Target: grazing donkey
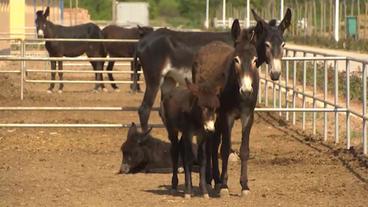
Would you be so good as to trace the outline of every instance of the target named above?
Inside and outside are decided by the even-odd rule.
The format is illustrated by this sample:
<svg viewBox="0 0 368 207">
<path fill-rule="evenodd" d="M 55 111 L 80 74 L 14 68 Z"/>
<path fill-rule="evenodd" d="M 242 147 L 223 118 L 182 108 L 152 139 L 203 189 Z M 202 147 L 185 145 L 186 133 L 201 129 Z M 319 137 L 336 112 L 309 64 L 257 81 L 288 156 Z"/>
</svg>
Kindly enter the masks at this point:
<svg viewBox="0 0 368 207">
<path fill-rule="evenodd" d="M 217 96 L 218 90 L 210 84 L 206 83 L 198 85 L 190 83 L 187 78 L 185 80 L 188 88 L 181 87 L 176 87 L 176 81 L 167 75 L 162 91 L 162 98 L 160 110 L 160 115 L 168 133 L 169 139 L 172 145 L 171 148 L 171 155 L 173 164 L 172 187 L 173 192 L 177 190 L 178 180 L 177 174 L 178 172 L 178 167 L 179 151 L 183 160 L 185 176 L 185 198 L 190 198 L 192 191 L 192 181 L 191 176 L 192 166 L 194 159 L 193 152 L 191 147 L 193 135 L 197 135 L 199 147 L 198 158 L 200 166 L 200 188 L 205 198 L 209 198 L 205 179 L 206 161 L 206 155 L 205 151 L 206 133 L 214 130 L 214 124 L 216 116 L 215 112 L 219 105 L 219 101 Z M 182 135 L 179 143 L 178 136 L 179 131 Z"/>
<path fill-rule="evenodd" d="M 119 170 L 119 174 L 136 173 L 140 172 L 151 173 L 165 173 L 172 172 L 172 165 L 171 156 L 170 152 L 171 144 L 163 141 L 150 135 L 151 128 L 145 133 L 141 132 L 133 122 L 130 128 L 129 128 L 126 141 L 121 145 L 122 159 L 121 165 Z M 193 143 L 192 148 L 195 155 L 195 162 L 197 165 L 197 145 Z M 182 161 L 180 158 L 179 166 L 182 166 Z"/>
<path fill-rule="evenodd" d="M 140 41 L 137 46 L 137 50 L 135 59 L 139 58 L 139 61 L 142 66 L 145 80 L 146 88 L 142 102 L 138 112 L 143 132 L 148 129 L 148 120 L 155 99 L 159 89 L 164 80 L 165 75 L 170 71 L 176 74 L 175 77 L 180 79 L 176 81 L 185 85 L 184 79 L 187 78 L 191 79 L 191 71 L 194 55 L 200 47 L 216 40 L 227 42 L 231 42 L 230 32 L 224 32 L 220 33 L 216 32 L 182 32 L 170 30 L 165 28 L 161 28 L 149 34 L 142 39 Z"/>
<path fill-rule="evenodd" d="M 257 21 L 257 26 L 253 28 L 241 30 L 239 24 L 233 24 L 232 31 L 234 42 L 235 51 L 226 62 L 212 62 L 211 65 L 221 65 L 225 63 L 227 67 L 223 68 L 226 72 L 226 82 L 220 94 L 220 105 L 216 122 L 216 131 L 213 138 L 210 139 L 211 143 L 212 174 L 211 176 L 207 167 L 207 183 L 211 184 L 211 177 L 215 180 L 215 188 L 221 188 L 220 194 L 224 195 L 228 193 L 227 178 L 228 180 L 227 168 L 231 142 L 231 130 L 236 119 L 241 119 L 242 127 L 242 140 L 240 149 L 241 167 L 241 173 L 240 182 L 242 189 L 242 195 L 246 195 L 249 191 L 247 171 L 247 163 L 249 156 L 249 136 L 253 121 L 258 92 L 259 75 L 256 69 L 265 60 L 274 71 L 270 73 L 271 79 L 278 79 L 281 71 L 281 63 L 276 63 L 282 59 L 282 47 L 284 46 L 282 34 L 285 29 L 290 25 L 291 12 L 289 8 L 285 17 L 278 27 L 275 25 L 275 21 L 271 20 L 270 24 L 265 23 L 264 20 L 260 19 L 252 9 L 252 11 Z M 216 68 L 193 68 L 194 80 L 200 82 L 203 75 L 213 73 L 212 76 L 216 77 Z M 222 166 L 221 179 L 219 175 L 217 154 L 220 140 L 222 140 L 221 148 Z M 210 49 L 203 49 L 204 53 L 212 52 Z M 222 46 L 223 49 L 217 51 L 227 51 L 226 46 Z M 200 63 L 202 61 L 206 62 L 206 59 L 196 61 Z M 221 57 L 215 60 L 209 59 L 211 61 L 221 60 Z M 206 65 L 206 63 L 196 64 L 199 65 Z"/>
<path fill-rule="evenodd" d="M 101 30 L 97 25 L 90 23 L 67 27 L 54 24 L 46 19 L 48 18 L 50 11 L 48 6 L 45 11 L 40 10 L 36 12 L 36 20 L 35 20 L 38 38 L 67 38 L 90 39 L 101 39 L 103 38 Z M 46 41 L 45 45 L 50 57 L 76 57 L 85 53 L 89 57 L 107 57 L 103 43 L 95 42 L 62 42 Z M 104 61 L 91 61 L 94 70 L 99 71 L 103 70 Z M 63 79 L 63 73 L 59 71 L 63 69 L 62 61 L 58 61 L 59 77 L 61 82 Z M 95 80 L 102 82 L 103 78 L 101 73 L 95 73 Z M 104 89 L 104 83 L 96 83 L 95 90 Z M 55 83 L 52 82 L 47 92 L 52 93 Z M 51 61 L 51 69 L 56 70 L 56 61 Z M 65 84 L 60 83 L 58 92 L 61 93 Z M 51 76 L 51 80 L 54 81 L 56 73 L 52 71 Z"/>
<path fill-rule="evenodd" d="M 106 39 L 140 39 L 153 31 L 153 27 L 142 27 L 138 26 L 133 28 L 127 28 L 121 27 L 114 25 L 109 25 L 102 30 L 103 36 Z M 133 57 L 135 53 L 137 42 L 106 42 L 105 45 L 106 50 L 110 57 Z M 112 71 L 114 66 L 115 61 L 108 61 L 107 71 Z M 119 90 L 115 83 L 111 83 L 112 88 L 116 91 Z M 114 81 L 112 73 L 108 73 L 109 80 Z M 139 73 L 136 78 L 133 73 L 131 76 L 132 81 L 135 78 L 139 81 Z M 133 84 L 131 84 L 131 90 L 140 90 L 139 85 L 137 87 L 139 88 L 133 88 Z"/>
</svg>

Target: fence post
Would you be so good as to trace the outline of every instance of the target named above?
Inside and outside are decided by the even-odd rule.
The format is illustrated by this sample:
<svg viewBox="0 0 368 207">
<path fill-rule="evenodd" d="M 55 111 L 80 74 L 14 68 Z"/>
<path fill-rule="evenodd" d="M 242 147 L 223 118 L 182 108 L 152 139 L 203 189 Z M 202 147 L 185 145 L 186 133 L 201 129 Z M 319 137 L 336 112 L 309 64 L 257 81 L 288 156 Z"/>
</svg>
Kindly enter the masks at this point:
<svg viewBox="0 0 368 207">
<path fill-rule="evenodd" d="M 327 108 L 327 102 L 326 104 L 328 93 L 328 71 L 327 62 L 328 61 L 324 60 L 324 108 Z M 328 128 L 327 123 L 328 125 L 328 116 L 327 112 L 324 112 L 324 141 L 327 141 L 328 132 Z"/>
<path fill-rule="evenodd" d="M 363 67 L 363 73 L 362 77 L 363 81 L 363 97 L 363 105 L 362 109 L 363 115 L 363 153 L 367 155 L 368 154 L 367 131 L 367 126 L 366 117 L 365 119 L 367 112 L 367 66 L 364 62 Z"/>
<path fill-rule="evenodd" d="M 315 61 L 312 63 L 314 64 L 313 71 L 313 97 L 317 96 L 316 95 L 317 79 L 317 62 Z M 313 127 L 312 128 L 314 136 L 316 133 L 316 112 L 313 112 L 313 124 L 312 122 Z M 316 100 L 317 99 L 313 98 L 313 108 L 316 108 Z M 314 54 L 314 58 L 315 57 L 318 55 Z"/>
<path fill-rule="evenodd" d="M 303 86 L 302 88 L 303 94 L 302 107 L 305 108 L 306 106 L 306 98 L 305 94 L 306 86 L 306 61 L 303 61 Z M 305 128 L 306 112 L 302 112 L 302 129 L 305 130 Z M 306 57 L 306 52 L 303 52 L 303 56 Z"/>
<path fill-rule="evenodd" d="M 268 64 L 265 68 L 265 105 L 267 108 L 268 104 L 268 80 L 267 78 L 268 72 L 269 68 L 268 70 Z"/>
<path fill-rule="evenodd" d="M 338 67 L 337 62 L 338 61 L 334 60 L 334 76 L 335 82 L 334 87 L 334 105 L 335 109 L 337 109 L 338 101 Z M 335 143 L 337 144 L 339 141 L 339 115 L 337 111 L 334 112 L 335 120 Z"/>
<path fill-rule="evenodd" d="M 351 144 L 350 135 L 351 135 L 350 132 L 350 68 L 349 59 L 347 59 L 346 62 L 346 109 L 347 107 L 346 116 L 346 139 L 347 149 L 349 149 Z"/>
<path fill-rule="evenodd" d="M 288 87 L 289 71 L 289 61 L 286 61 L 286 65 L 285 80 L 285 87 L 286 85 L 285 90 L 285 108 L 288 108 L 289 107 L 288 98 L 288 91 L 289 91 Z M 286 111 L 285 113 L 285 117 L 286 121 L 289 121 L 289 112 Z M 286 50 L 286 56 L 288 56 L 288 50 Z"/>
<path fill-rule="evenodd" d="M 21 61 L 21 73 L 20 77 L 21 91 L 21 100 L 25 99 L 24 98 L 24 84 L 25 68 L 25 61 L 23 61 L 25 60 Z M 21 41 L 21 57 L 24 58 L 25 58 L 25 43 L 24 39 L 19 40 Z"/>
<path fill-rule="evenodd" d="M 293 66 L 293 96 L 292 105 L 294 109 L 296 106 L 296 94 L 297 96 L 296 89 L 296 73 L 297 75 L 296 71 L 297 63 L 294 59 Z M 296 112 L 293 112 L 292 115 L 292 122 L 294 126 L 296 123 Z M 296 55 L 296 51 L 294 51 L 293 57 L 297 56 Z"/>
</svg>

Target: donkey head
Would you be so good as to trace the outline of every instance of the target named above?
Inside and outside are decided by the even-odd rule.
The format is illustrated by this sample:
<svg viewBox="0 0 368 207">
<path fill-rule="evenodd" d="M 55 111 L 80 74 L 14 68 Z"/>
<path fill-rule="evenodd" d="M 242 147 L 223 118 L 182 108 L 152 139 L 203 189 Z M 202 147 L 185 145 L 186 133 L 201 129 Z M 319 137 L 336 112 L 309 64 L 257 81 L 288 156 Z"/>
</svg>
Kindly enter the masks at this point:
<svg viewBox="0 0 368 207">
<path fill-rule="evenodd" d="M 36 18 L 35 23 L 36 25 L 37 35 L 39 38 L 43 38 L 45 35 L 47 24 L 47 17 L 49 16 L 50 10 L 48 6 L 45 11 L 44 13 L 42 10 L 37 11 L 36 14 Z"/>
<path fill-rule="evenodd" d="M 231 29 L 232 36 L 234 40 L 234 48 L 233 63 L 236 74 L 239 87 L 239 93 L 246 96 L 251 94 L 253 91 L 253 86 L 252 86 L 255 73 L 256 73 L 257 51 L 255 46 L 256 42 L 256 36 L 254 28 L 241 30 L 239 24 L 238 20 L 235 20 L 232 26 L 232 31 Z"/>
<path fill-rule="evenodd" d="M 288 8 L 284 17 L 280 24 L 277 27 L 276 20 L 271 20 L 267 23 L 260 17 L 257 14 L 252 8 L 253 15 L 257 23 L 255 30 L 257 37 L 257 55 L 258 53 L 257 67 L 258 67 L 265 62 L 268 64 L 269 68 L 270 76 L 272 80 L 278 80 L 281 73 L 281 59 L 283 56 L 283 49 L 285 45 L 283 35 L 284 31 L 290 26 L 291 22 L 291 10 Z"/>
<path fill-rule="evenodd" d="M 138 32 L 139 36 L 139 38 L 142 38 L 150 33 L 154 31 L 152 27 L 148 27 L 144 26 L 142 27 L 139 25 L 137 25 Z"/>
<path fill-rule="evenodd" d="M 196 97 L 196 103 L 199 108 L 200 112 L 199 117 L 199 122 L 204 124 L 203 125 L 203 129 L 206 131 L 215 131 L 216 111 L 220 105 L 220 104 L 218 96 L 220 87 L 212 87 L 212 85 L 207 83 L 201 84 L 200 85 L 191 83 L 188 79 L 185 79 L 187 86 L 187 87 L 191 92 L 194 97 Z"/>
<path fill-rule="evenodd" d="M 149 134 L 152 129 L 151 127 L 147 132 L 140 132 L 134 122 L 133 122 L 131 126 L 128 131 L 127 140 L 123 143 L 121 147 L 122 157 L 122 162 L 120 168 L 119 173 L 127 173 L 134 172 L 134 170 L 138 168 L 143 164 L 144 164 L 146 160 L 144 151 L 146 147 L 145 146 L 146 140 L 149 139 Z"/>
</svg>

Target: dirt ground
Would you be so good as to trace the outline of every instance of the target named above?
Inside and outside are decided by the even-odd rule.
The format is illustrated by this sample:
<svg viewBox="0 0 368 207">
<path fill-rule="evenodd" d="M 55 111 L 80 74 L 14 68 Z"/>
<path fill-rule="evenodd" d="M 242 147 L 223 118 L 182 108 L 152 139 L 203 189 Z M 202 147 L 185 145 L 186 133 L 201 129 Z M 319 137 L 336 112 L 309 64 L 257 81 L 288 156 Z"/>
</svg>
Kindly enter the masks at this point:
<svg viewBox="0 0 368 207">
<path fill-rule="evenodd" d="M 116 175 L 121 161 L 120 145 L 126 138 L 127 129 L 24 129 L 0 128 L 0 206 L 150 206 L 301 206 L 365 206 L 368 202 L 368 161 L 354 150 L 346 151 L 343 147 L 321 142 L 319 137 L 312 137 L 278 119 L 276 114 L 257 113 L 251 135 L 251 154 L 249 162 L 249 184 L 252 192 L 246 197 L 240 197 L 240 187 L 239 182 L 240 162 L 230 162 L 229 177 L 230 197 L 220 198 L 212 195 L 208 201 L 200 197 L 198 186 L 198 174 L 194 174 L 195 195 L 189 200 L 183 199 L 183 174 L 180 175 L 179 193 L 174 195 L 170 194 L 171 174 L 150 174 Z M 92 85 L 66 85 L 64 94 L 46 94 L 47 86 L 27 84 L 24 102 L 19 100 L 19 86 L 17 76 L 0 74 L 0 106 L 138 106 L 142 98 L 142 94 L 129 94 L 127 86 L 122 86 L 121 92 L 91 93 Z M 137 112 L 0 112 L 0 123 L 11 123 L 128 123 L 138 120 Z M 233 148 L 238 149 L 240 142 L 240 128 L 238 122 L 233 129 Z M 167 141 L 165 129 L 153 129 L 153 135 Z M 153 112 L 149 123 L 161 123 L 157 112 Z"/>
</svg>

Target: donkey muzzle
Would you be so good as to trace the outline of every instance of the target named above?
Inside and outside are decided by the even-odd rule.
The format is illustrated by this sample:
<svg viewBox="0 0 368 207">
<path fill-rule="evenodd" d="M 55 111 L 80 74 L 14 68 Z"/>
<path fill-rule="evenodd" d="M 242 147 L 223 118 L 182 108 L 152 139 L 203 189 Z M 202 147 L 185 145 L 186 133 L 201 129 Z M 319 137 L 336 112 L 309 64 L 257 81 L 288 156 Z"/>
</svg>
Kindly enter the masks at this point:
<svg viewBox="0 0 368 207">
<path fill-rule="evenodd" d="M 127 164 L 126 163 L 122 163 L 120 169 L 118 173 L 121 174 L 128 174 L 130 170 L 130 166 Z"/>
</svg>

